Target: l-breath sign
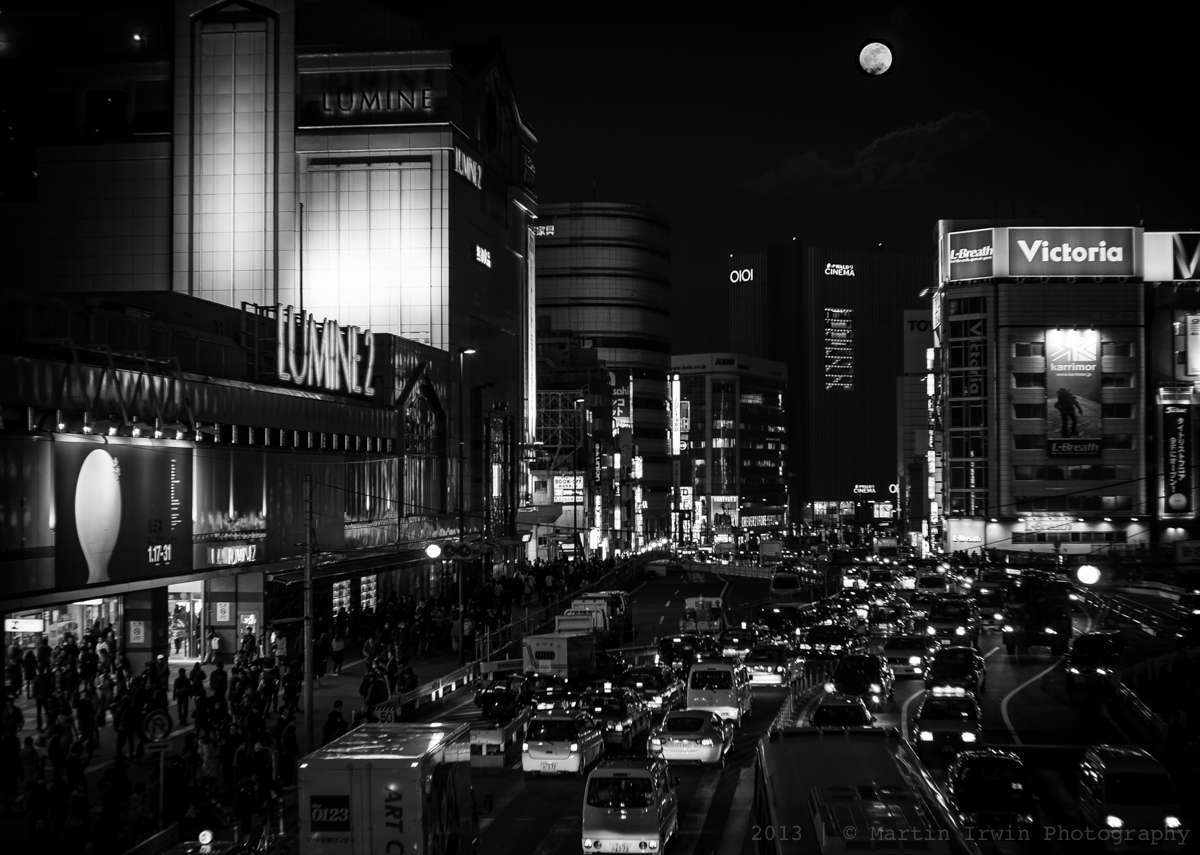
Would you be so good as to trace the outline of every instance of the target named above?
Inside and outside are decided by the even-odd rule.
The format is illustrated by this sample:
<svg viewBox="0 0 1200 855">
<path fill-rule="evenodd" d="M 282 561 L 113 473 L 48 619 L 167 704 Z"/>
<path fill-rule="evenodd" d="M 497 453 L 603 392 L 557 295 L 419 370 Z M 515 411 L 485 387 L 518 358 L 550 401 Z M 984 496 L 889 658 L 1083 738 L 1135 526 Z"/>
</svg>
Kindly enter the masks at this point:
<svg viewBox="0 0 1200 855">
<path fill-rule="evenodd" d="M 349 394 L 360 394 L 373 398 L 375 391 L 371 384 L 375 360 L 375 336 L 368 330 L 361 330 L 356 326 L 342 327 L 334 320 L 316 321 L 312 314 L 297 311 L 290 305 L 278 304 L 276 308 L 277 332 L 277 377 L 282 382 Z"/>
</svg>

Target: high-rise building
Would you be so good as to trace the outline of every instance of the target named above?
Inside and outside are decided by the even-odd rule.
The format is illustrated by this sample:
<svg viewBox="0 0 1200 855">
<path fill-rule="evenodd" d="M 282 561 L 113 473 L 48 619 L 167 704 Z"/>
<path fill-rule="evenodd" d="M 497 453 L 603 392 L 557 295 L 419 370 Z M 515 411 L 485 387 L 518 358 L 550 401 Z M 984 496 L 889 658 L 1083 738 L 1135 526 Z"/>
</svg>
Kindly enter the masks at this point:
<svg viewBox="0 0 1200 855">
<path fill-rule="evenodd" d="M 787 368 L 781 363 L 737 353 L 698 353 L 672 356 L 671 375 L 679 379 L 679 430 L 682 458 L 679 505 L 685 538 L 709 545 L 720 537 L 732 544 L 734 534 L 784 531 L 788 523 L 788 502 L 785 461 L 789 452 L 786 430 L 785 393 L 787 386 Z"/>
<path fill-rule="evenodd" d="M 792 520 L 834 525 L 851 520 L 872 521 L 878 512 L 890 520 L 895 499 L 897 407 L 895 383 L 902 352 L 902 312 L 920 307 L 920 294 L 933 278 L 933 266 L 921 257 L 879 249 L 835 249 L 806 245 L 794 239 L 770 244 L 765 252 L 731 253 L 728 264 L 732 349 L 763 354 L 788 366 L 789 488 Z"/>
<path fill-rule="evenodd" d="M 667 450 L 667 420 L 665 404 L 670 353 L 670 312 L 669 227 L 664 218 L 642 204 L 618 202 L 571 202 L 543 205 L 534 231 L 537 242 L 537 329 L 539 338 L 569 335 L 583 347 L 596 349 L 599 359 L 615 376 L 612 422 L 622 471 L 615 488 L 621 495 L 614 528 L 632 535 L 631 544 L 668 532 L 671 471 Z"/>
</svg>

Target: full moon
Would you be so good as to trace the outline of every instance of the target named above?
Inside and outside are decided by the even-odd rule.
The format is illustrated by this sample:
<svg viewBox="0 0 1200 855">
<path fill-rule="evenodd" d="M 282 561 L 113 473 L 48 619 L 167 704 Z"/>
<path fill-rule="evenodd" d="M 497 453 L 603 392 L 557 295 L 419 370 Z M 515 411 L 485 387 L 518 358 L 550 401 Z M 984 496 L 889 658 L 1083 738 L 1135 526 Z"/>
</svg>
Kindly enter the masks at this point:
<svg viewBox="0 0 1200 855">
<path fill-rule="evenodd" d="M 878 42 L 873 42 L 863 47 L 859 56 L 860 65 L 865 72 L 872 75 L 881 75 L 888 71 L 892 63 L 892 51 L 885 45 Z"/>
</svg>

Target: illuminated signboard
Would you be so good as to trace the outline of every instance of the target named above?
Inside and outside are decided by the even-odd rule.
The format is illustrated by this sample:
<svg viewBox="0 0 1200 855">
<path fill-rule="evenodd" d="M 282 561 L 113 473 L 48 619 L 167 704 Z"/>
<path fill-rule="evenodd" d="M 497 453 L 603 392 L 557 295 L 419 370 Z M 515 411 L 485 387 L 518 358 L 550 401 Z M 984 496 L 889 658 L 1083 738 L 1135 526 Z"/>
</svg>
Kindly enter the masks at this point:
<svg viewBox="0 0 1200 855">
<path fill-rule="evenodd" d="M 1175 281 L 1193 281 L 1200 280 L 1200 232 L 1146 232 L 1144 236 L 1144 279 L 1148 282 Z"/>
<path fill-rule="evenodd" d="M 580 474 L 572 474 L 568 475 L 553 475 L 553 491 L 554 501 L 564 504 L 581 504 L 584 500 L 584 477 Z"/>
<path fill-rule="evenodd" d="M 460 149 L 455 148 L 454 169 L 455 173 L 463 177 L 475 187 L 482 189 L 482 165 Z"/>
<path fill-rule="evenodd" d="M 38 618 L 5 618 L 5 632 L 18 633 L 37 633 L 44 632 L 45 626 L 45 620 Z"/>
<path fill-rule="evenodd" d="M 729 280 L 732 284 L 753 282 L 754 278 L 754 268 L 744 268 L 740 269 L 731 270 L 729 274 Z"/>
<path fill-rule="evenodd" d="M 256 561 L 258 556 L 258 544 L 233 544 L 232 545 L 212 546 L 208 547 L 208 556 L 209 564 L 213 566 L 229 566 L 246 563 L 252 563 Z"/>
<path fill-rule="evenodd" d="M 853 309 L 845 307 L 824 307 L 824 377 L 826 390 L 837 390 L 854 391 L 854 348 Z"/>
<path fill-rule="evenodd" d="M 357 326 L 341 327 L 337 321 L 326 319 L 318 322 L 312 314 L 294 310 L 292 306 L 278 304 L 276 308 L 277 332 L 276 374 L 280 381 L 299 386 L 370 397 L 376 393 L 371 383 L 375 360 L 375 336 L 369 331 L 361 331 Z"/>
<path fill-rule="evenodd" d="M 994 245 L 993 229 L 979 229 L 950 233 L 947 237 L 947 255 L 945 280 L 958 281 L 992 277 L 993 273 Z"/>
<path fill-rule="evenodd" d="M 551 223 L 552 224 L 538 224 L 533 226 L 533 233 L 535 237 L 555 237 L 555 225 Z"/>
<path fill-rule="evenodd" d="M 300 127 L 317 127 L 335 125 L 379 125 L 423 122 L 445 114 L 448 70 L 439 68 L 419 69 L 374 69 L 367 71 L 350 69 L 304 68 L 312 59 L 302 59 L 299 76 L 297 122 Z"/>
<path fill-rule="evenodd" d="M 828 262 L 824 268 L 824 274 L 827 276 L 852 277 L 856 276 L 854 265 Z"/>
<path fill-rule="evenodd" d="M 875 483 L 860 484 L 854 484 L 852 492 L 856 495 L 875 495 L 877 491 Z"/>
<path fill-rule="evenodd" d="M 1047 403 L 1046 408 L 1047 436 L 1051 456 L 1082 456 L 1099 453 L 1100 438 L 1102 434 L 1100 343 L 1100 331 L 1093 329 L 1048 329 L 1045 337 Z"/>
<path fill-rule="evenodd" d="M 1130 276 L 1137 275 L 1135 244 L 1136 234 L 1134 228 L 1057 228 L 1049 227 L 1027 228 L 1008 228 L 1008 275 L 1025 277 Z"/>
<path fill-rule="evenodd" d="M 1188 314 L 1185 320 L 1186 354 L 1186 373 L 1190 376 L 1200 375 L 1200 315 Z"/>
<path fill-rule="evenodd" d="M 492 266 L 492 258 L 490 250 L 484 248 L 476 244 L 475 249 L 475 258 L 476 262 L 490 269 Z"/>
<path fill-rule="evenodd" d="M 1162 459 L 1164 516 L 1179 517 L 1191 517 L 1194 512 L 1192 481 L 1191 425 L 1190 406 L 1186 405 L 1167 404 L 1161 407 L 1162 433 Z"/>
</svg>

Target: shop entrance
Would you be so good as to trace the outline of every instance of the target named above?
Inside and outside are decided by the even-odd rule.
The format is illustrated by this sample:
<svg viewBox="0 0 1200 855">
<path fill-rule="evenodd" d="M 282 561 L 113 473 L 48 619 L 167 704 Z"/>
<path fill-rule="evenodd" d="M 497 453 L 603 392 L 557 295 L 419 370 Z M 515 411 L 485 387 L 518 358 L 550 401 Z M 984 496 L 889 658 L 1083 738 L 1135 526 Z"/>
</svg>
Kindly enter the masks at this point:
<svg viewBox="0 0 1200 855">
<path fill-rule="evenodd" d="M 204 635 L 203 581 L 195 581 L 168 586 L 169 639 L 168 646 L 170 660 L 196 660 L 203 656 L 202 640 Z"/>
<path fill-rule="evenodd" d="M 118 597 L 96 598 L 43 608 L 12 613 L 6 616 L 6 626 L 12 626 L 17 630 L 7 633 L 9 644 L 16 643 L 23 648 L 37 647 L 44 636 L 53 649 L 70 634 L 78 643 L 90 634 L 94 640 L 99 641 L 111 627 L 113 638 L 118 641 L 122 638 L 122 597 Z"/>
</svg>

